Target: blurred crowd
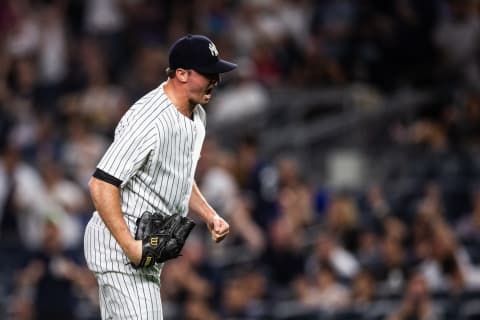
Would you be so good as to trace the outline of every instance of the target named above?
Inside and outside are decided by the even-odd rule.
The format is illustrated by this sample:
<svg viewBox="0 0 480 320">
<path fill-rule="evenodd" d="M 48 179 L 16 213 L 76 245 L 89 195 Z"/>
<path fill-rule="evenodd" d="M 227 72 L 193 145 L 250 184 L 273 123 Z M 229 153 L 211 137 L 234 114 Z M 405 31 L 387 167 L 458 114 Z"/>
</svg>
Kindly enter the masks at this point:
<svg viewBox="0 0 480 320">
<path fill-rule="evenodd" d="M 467 304 L 480 296 L 480 4 L 475 0 L 204 0 L 0 0 L 0 260 L 0 319 L 99 319 L 96 281 L 85 265 L 82 246 L 83 229 L 93 210 L 86 185 L 97 163 L 111 141 L 116 123 L 131 104 L 164 81 L 170 43 L 187 33 L 206 34 L 216 43 L 222 58 L 239 62 L 238 70 L 225 77 L 207 111 L 209 126 L 240 121 L 268 111 L 272 89 L 285 87 L 315 89 L 325 87 L 346 87 L 357 82 L 371 86 L 382 96 L 401 88 L 435 90 L 448 98 L 406 119 L 396 119 L 383 134 L 392 157 L 382 181 L 366 181 L 361 189 L 337 190 L 320 181 L 312 181 L 295 155 L 264 156 L 257 132 L 246 132 L 227 146 L 221 142 L 230 132 L 207 136 L 197 171 L 197 180 L 208 201 L 231 223 L 232 233 L 223 245 L 214 245 L 200 226 L 188 240 L 182 257 L 169 262 L 162 272 L 162 297 L 167 319 L 456 319 L 469 313 L 480 313 L 480 304 Z"/>
</svg>

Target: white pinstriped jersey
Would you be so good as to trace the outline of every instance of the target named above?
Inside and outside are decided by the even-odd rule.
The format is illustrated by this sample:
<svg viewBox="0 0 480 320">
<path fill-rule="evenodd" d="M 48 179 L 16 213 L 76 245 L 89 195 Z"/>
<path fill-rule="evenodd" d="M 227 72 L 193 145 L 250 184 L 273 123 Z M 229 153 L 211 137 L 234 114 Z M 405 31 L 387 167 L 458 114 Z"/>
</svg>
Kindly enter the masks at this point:
<svg viewBox="0 0 480 320">
<path fill-rule="evenodd" d="M 205 114 L 201 105 L 195 108 L 193 120 L 180 113 L 167 97 L 160 86 L 135 103 L 122 118 L 116 129 L 114 141 L 101 160 L 97 167 L 122 181 L 121 187 L 122 207 L 124 214 L 138 217 L 145 211 L 159 211 L 169 214 L 175 213 L 186 214 L 188 210 L 188 203 L 193 182 L 193 178 L 205 134 Z"/>
<path fill-rule="evenodd" d="M 195 108 L 192 120 L 180 113 L 164 93 L 164 83 L 136 102 L 121 119 L 116 129 L 114 140 L 98 164 L 97 168 L 122 181 L 120 188 L 123 214 L 133 235 L 136 219 L 146 211 L 170 214 L 177 213 L 184 215 L 188 214 L 188 206 L 194 179 L 194 174 L 205 135 L 205 110 L 199 105 Z M 85 253 L 90 268 L 97 272 L 110 271 L 130 272 L 134 270 L 128 265 L 128 260 L 104 224 L 99 215 L 95 212 L 90 223 L 93 229 L 85 235 Z"/>
</svg>

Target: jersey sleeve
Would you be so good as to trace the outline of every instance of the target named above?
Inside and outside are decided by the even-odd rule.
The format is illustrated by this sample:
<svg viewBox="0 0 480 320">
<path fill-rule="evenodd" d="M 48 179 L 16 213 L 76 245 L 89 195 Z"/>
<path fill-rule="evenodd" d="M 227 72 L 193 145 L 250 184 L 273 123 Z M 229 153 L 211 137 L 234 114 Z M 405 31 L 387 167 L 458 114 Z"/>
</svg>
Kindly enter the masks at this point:
<svg viewBox="0 0 480 320">
<path fill-rule="evenodd" d="M 96 168 L 121 181 L 121 186 L 125 185 L 131 177 L 137 173 L 148 160 L 154 150 L 158 140 L 158 135 L 152 124 L 135 124 L 131 125 L 127 123 L 120 122 L 116 130 L 114 140 L 105 153 L 98 164 Z"/>
</svg>

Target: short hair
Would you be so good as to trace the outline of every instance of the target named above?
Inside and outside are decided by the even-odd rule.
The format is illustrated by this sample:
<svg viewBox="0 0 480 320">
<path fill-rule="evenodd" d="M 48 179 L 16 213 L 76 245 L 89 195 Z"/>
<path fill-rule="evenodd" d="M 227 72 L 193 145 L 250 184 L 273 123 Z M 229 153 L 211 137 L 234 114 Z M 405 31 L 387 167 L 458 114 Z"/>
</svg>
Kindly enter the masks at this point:
<svg viewBox="0 0 480 320">
<path fill-rule="evenodd" d="M 174 78 L 176 74 L 176 69 L 172 69 L 169 67 L 167 67 L 165 71 L 168 77 L 170 78 Z"/>
</svg>

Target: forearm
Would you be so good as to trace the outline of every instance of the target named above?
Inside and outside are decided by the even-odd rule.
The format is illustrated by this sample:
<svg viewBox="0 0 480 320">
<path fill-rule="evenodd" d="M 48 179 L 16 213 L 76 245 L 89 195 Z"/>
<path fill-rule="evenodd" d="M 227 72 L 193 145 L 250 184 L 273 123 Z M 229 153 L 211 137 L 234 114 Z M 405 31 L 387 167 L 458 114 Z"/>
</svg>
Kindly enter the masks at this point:
<svg viewBox="0 0 480 320">
<path fill-rule="evenodd" d="M 229 226 L 227 222 L 221 217 L 216 212 L 208 203 L 201 193 L 198 187 L 194 181 L 191 197 L 189 202 L 189 206 L 190 210 L 194 212 L 202 218 L 206 223 L 211 232 L 213 240 L 217 242 L 221 241 L 226 237 L 229 232 Z"/>
<path fill-rule="evenodd" d="M 200 191 L 195 181 L 192 188 L 191 197 L 189 201 L 189 209 L 203 219 L 207 223 L 212 220 L 214 215 L 216 215 L 216 211 L 210 206 Z"/>
<path fill-rule="evenodd" d="M 133 243 L 133 238 L 122 214 L 121 206 L 120 189 L 117 187 L 111 184 L 96 178 L 93 176 L 89 183 L 89 187 L 92 200 L 97 211 L 114 238 L 116 239 L 118 243 L 125 253 L 130 252 L 130 247 Z"/>
</svg>

